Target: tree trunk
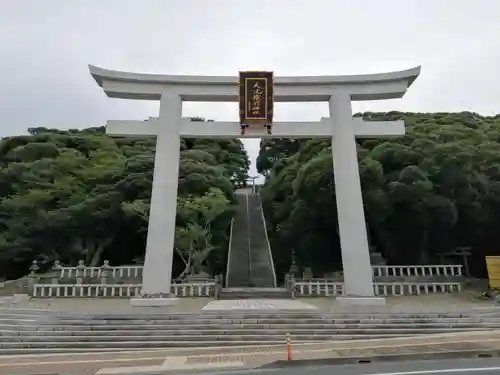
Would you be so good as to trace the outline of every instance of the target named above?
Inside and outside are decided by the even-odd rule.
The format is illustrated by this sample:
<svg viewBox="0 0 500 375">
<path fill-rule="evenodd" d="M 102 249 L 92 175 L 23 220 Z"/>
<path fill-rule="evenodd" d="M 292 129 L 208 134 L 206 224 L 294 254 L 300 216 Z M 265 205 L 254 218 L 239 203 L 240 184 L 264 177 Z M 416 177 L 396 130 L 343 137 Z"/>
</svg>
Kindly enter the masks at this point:
<svg viewBox="0 0 500 375">
<path fill-rule="evenodd" d="M 425 229 L 423 236 L 422 242 L 420 248 L 420 253 L 418 259 L 418 263 L 421 264 L 429 264 L 429 260 L 428 245 L 428 239 L 429 231 Z"/>
<path fill-rule="evenodd" d="M 179 276 L 179 280 L 180 279 L 184 278 L 185 275 L 190 273 L 191 267 L 191 257 L 187 260 L 189 261 L 185 263 L 186 267 L 185 268 Z"/>
<path fill-rule="evenodd" d="M 95 267 L 99 265 L 101 261 L 102 253 L 104 252 L 105 246 L 98 246 L 93 252 L 93 254 L 91 260 L 89 264 L 89 267 Z"/>
</svg>

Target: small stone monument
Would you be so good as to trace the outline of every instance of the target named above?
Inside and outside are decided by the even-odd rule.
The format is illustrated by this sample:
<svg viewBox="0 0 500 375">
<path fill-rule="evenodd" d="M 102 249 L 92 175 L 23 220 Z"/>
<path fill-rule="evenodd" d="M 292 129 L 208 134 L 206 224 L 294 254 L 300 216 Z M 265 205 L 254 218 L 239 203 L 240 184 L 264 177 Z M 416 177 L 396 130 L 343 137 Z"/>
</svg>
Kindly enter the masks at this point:
<svg viewBox="0 0 500 375">
<path fill-rule="evenodd" d="M 201 271 L 195 274 L 190 274 L 185 277 L 185 280 L 190 283 L 203 283 L 208 281 L 211 277 L 209 274 L 204 271 Z"/>
<path fill-rule="evenodd" d="M 61 272 L 62 266 L 59 260 L 55 260 L 53 265 L 51 269 L 50 274 L 52 284 L 58 284 L 61 277 Z"/>
<path fill-rule="evenodd" d="M 387 263 L 386 259 L 383 256 L 381 252 L 372 252 L 374 253 L 370 253 L 370 257 L 371 265 L 386 265 Z"/>
<path fill-rule="evenodd" d="M 298 275 L 299 269 L 296 263 L 296 254 L 295 249 L 292 249 L 291 254 L 291 266 L 290 264 L 289 274 L 295 279 L 296 279 Z"/>
<path fill-rule="evenodd" d="M 309 280 L 313 278 L 314 276 L 312 271 L 310 267 L 306 267 L 303 272 L 302 275 L 302 279 L 305 280 Z"/>
</svg>

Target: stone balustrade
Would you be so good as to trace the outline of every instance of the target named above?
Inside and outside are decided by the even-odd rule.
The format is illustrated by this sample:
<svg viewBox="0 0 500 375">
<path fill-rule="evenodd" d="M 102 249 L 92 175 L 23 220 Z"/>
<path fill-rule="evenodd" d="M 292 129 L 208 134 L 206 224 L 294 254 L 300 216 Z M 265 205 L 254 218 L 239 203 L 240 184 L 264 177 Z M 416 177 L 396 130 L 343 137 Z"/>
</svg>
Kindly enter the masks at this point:
<svg viewBox="0 0 500 375">
<path fill-rule="evenodd" d="M 389 296 L 418 295 L 436 293 L 452 293 L 461 291 L 461 282 L 389 282 L 376 282 L 374 285 L 374 293 L 378 296 Z M 326 280 L 311 280 L 309 281 L 295 281 L 294 293 L 296 297 L 318 297 L 339 296 L 344 295 L 344 283 Z"/>
<path fill-rule="evenodd" d="M 124 266 L 110 266 L 107 260 L 101 267 L 87 267 L 81 260 L 76 267 L 66 267 L 56 261 L 53 266 L 50 279 L 37 277 L 40 267 L 35 260 L 30 268 L 30 289 L 32 297 L 134 297 L 140 295 L 143 266 L 138 265 Z M 374 287 L 375 294 L 381 296 L 417 295 L 435 293 L 449 293 L 461 291 L 461 282 L 455 278 L 463 276 L 462 265 L 411 265 L 397 266 L 375 265 L 372 268 L 375 280 Z M 296 280 L 292 278 L 287 285 L 297 297 L 331 296 L 344 295 L 344 285 L 340 274 L 338 278 L 328 279 L 310 279 Z M 218 283 L 223 284 L 215 278 L 206 278 L 198 280 L 173 280 L 171 293 L 179 297 L 218 297 Z"/>
<path fill-rule="evenodd" d="M 410 265 L 394 266 L 378 265 L 376 266 L 372 266 L 374 277 L 425 277 L 448 276 L 463 276 L 463 265 Z"/>
<path fill-rule="evenodd" d="M 60 266 L 60 278 L 76 278 L 80 271 L 82 273 L 82 277 L 97 278 L 101 276 L 102 271 L 102 267 L 90 267 L 82 266 L 70 267 Z M 137 266 L 110 266 L 109 271 L 110 277 L 117 278 L 141 278 L 142 276 L 143 266 Z"/>
<path fill-rule="evenodd" d="M 463 265 L 408 265 L 396 266 L 376 265 L 372 267 L 374 277 L 425 277 L 448 276 L 463 276 Z M 79 270 L 83 277 L 98 278 L 101 274 L 103 267 L 88 267 L 80 265 L 75 267 L 70 267 L 60 266 L 60 278 L 73 278 L 77 277 Z M 142 277 L 143 266 L 136 265 L 130 266 L 109 266 L 109 272 L 111 277 L 116 278 L 137 278 Z"/>
<path fill-rule="evenodd" d="M 33 297 L 38 298 L 81 297 L 132 297 L 139 296 L 142 286 L 137 284 L 84 284 L 80 285 L 66 284 L 35 284 L 33 290 Z M 461 282 L 393 282 L 391 283 L 374 283 L 374 290 L 376 296 L 389 296 L 418 295 L 436 293 L 452 293 L 461 291 Z M 295 281 L 295 297 L 317 297 L 340 296 L 344 294 L 344 283 L 325 280 L 319 281 Z M 181 297 L 213 297 L 216 289 L 216 282 L 208 282 L 204 283 L 186 283 L 172 284 L 172 294 Z"/>
<path fill-rule="evenodd" d="M 80 297 L 122 297 L 127 298 L 140 296 L 142 285 L 138 284 L 54 284 L 35 284 L 33 287 L 33 292 L 32 296 L 36 298 Z M 216 287 L 215 282 L 206 282 L 202 283 L 182 283 L 172 284 L 171 289 L 171 293 L 178 297 L 209 297 L 214 296 Z"/>
</svg>

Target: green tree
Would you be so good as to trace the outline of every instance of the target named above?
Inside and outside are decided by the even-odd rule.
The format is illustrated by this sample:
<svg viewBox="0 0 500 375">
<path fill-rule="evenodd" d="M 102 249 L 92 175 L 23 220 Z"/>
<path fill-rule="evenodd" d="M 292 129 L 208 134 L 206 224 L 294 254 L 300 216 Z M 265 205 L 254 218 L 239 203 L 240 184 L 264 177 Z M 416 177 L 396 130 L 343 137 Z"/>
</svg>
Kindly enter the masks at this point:
<svg viewBox="0 0 500 375">
<path fill-rule="evenodd" d="M 359 139 L 358 156 L 365 211 L 371 246 L 382 252 L 391 264 L 413 264 L 439 261 L 441 255 L 457 247 L 471 247 L 475 274 L 484 276 L 484 254 L 500 254 L 500 239 L 494 242 L 492 234 L 499 226 L 500 116 L 486 117 L 471 112 L 451 113 L 412 113 L 391 112 L 387 113 L 364 113 L 354 115 L 369 121 L 405 119 L 408 134 L 398 139 Z M 258 164 L 259 171 L 267 177 L 262 196 L 273 252 L 280 272 L 286 272 L 289 265 L 291 248 L 295 249 L 300 266 L 311 268 L 316 275 L 341 269 L 340 250 L 330 147 L 330 142 L 318 140 L 266 140 L 261 142 Z"/>
<path fill-rule="evenodd" d="M 0 141 L 0 277 L 17 277 L 26 273 L 29 264 L 34 259 L 50 262 L 57 259 L 66 264 L 75 264 L 82 258 L 88 266 L 102 264 L 102 259 L 108 259 L 113 264 L 130 264 L 134 259 L 143 258 L 144 254 L 153 173 L 155 140 L 151 138 L 108 138 L 102 128 L 64 131 L 44 128 L 29 129 L 29 135 L 5 138 Z M 240 140 L 190 140 L 181 141 L 181 156 L 179 176 L 179 201 L 182 207 L 191 202 L 190 207 L 198 207 L 199 211 L 192 209 L 193 219 L 188 223 L 202 227 L 206 242 L 207 256 L 201 261 L 208 272 L 221 272 L 227 255 L 228 229 L 233 212 L 231 204 L 235 201 L 233 178 L 245 178 L 248 166 L 248 158 Z M 223 213 L 206 225 L 209 216 L 203 214 L 209 199 L 214 201 L 212 209 L 220 207 L 216 202 L 224 203 Z M 174 272 L 181 273 L 185 266 L 180 257 L 174 259 Z M 187 223 L 183 217 L 177 228 L 186 228 Z"/>
</svg>

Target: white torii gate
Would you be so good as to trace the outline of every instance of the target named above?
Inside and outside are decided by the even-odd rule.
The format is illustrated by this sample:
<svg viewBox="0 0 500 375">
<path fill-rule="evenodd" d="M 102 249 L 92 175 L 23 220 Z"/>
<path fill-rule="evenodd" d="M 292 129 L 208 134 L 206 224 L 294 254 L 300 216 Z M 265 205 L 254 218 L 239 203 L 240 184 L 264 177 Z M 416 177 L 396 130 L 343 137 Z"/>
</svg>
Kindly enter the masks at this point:
<svg viewBox="0 0 500 375">
<path fill-rule="evenodd" d="M 142 74 L 107 70 L 89 65 L 90 73 L 108 97 L 116 98 L 160 101 L 159 117 L 143 121 L 107 121 L 106 133 L 113 136 L 153 136 L 157 137 L 154 170 L 154 174 L 143 278 L 142 295 L 170 295 L 174 241 L 181 137 L 194 138 L 206 137 L 255 138 L 269 137 L 280 138 L 331 138 L 341 248 L 345 287 L 345 300 L 363 303 L 384 303 L 383 299 L 374 297 L 373 282 L 359 174 L 355 137 L 371 138 L 401 136 L 405 134 L 404 121 L 366 121 L 352 117 L 351 101 L 362 101 L 401 98 L 420 73 L 420 67 L 398 72 L 362 75 L 282 77 L 275 78 L 275 88 L 274 101 L 279 102 L 312 102 L 325 101 L 329 102 L 330 118 L 323 118 L 318 122 L 277 122 L 273 124 L 272 135 L 267 134 L 265 128 L 255 127 L 247 129 L 246 134 L 241 136 L 239 122 L 200 122 L 182 118 L 182 101 L 217 102 L 238 102 L 238 77 L 214 76 L 193 76 Z"/>
</svg>

